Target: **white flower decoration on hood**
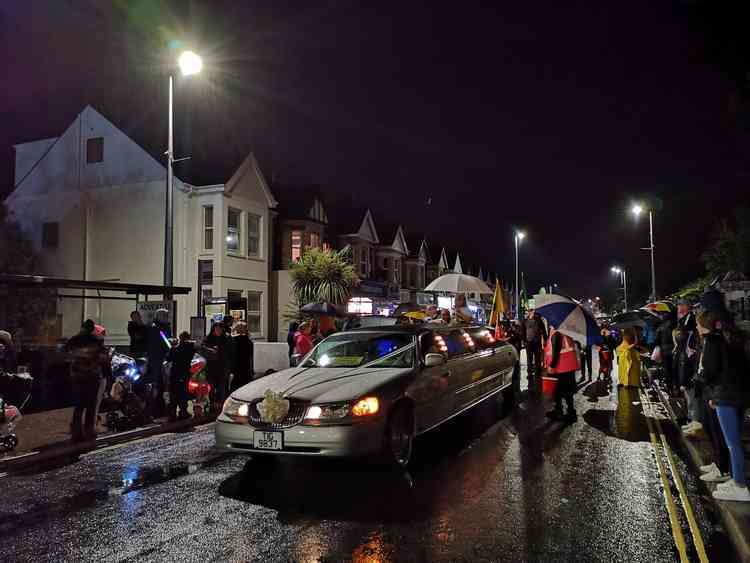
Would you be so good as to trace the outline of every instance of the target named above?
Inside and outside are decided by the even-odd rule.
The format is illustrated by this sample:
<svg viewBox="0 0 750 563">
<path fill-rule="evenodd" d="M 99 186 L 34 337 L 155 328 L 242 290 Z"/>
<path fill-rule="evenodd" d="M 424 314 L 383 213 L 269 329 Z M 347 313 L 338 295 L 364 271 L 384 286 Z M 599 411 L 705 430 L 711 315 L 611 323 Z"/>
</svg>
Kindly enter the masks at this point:
<svg viewBox="0 0 750 563">
<path fill-rule="evenodd" d="M 268 423 L 277 423 L 282 421 L 288 414 L 291 402 L 283 397 L 281 393 L 275 393 L 268 388 L 264 394 L 264 398 L 261 402 L 257 404 L 257 408 L 261 416 L 261 421 Z"/>
</svg>

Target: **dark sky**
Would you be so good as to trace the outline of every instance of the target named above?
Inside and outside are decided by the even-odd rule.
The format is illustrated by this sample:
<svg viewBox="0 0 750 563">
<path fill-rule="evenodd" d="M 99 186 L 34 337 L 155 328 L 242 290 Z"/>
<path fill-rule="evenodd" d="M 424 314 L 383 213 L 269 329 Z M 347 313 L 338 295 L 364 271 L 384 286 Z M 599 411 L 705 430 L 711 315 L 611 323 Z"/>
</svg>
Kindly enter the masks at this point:
<svg viewBox="0 0 750 563">
<path fill-rule="evenodd" d="M 257 154 L 266 175 L 285 182 L 320 184 L 331 204 L 371 206 L 376 221 L 401 222 L 412 237 L 424 233 L 434 246 L 461 250 L 463 264 L 512 276 L 514 225 L 529 232 L 520 257 L 532 291 L 552 281 L 576 297 L 597 295 L 616 284 L 608 270 L 614 261 L 630 268 L 634 288 L 648 288 L 647 225 L 634 222 L 626 210 L 636 196 L 659 197 L 664 207 L 655 217 L 658 289 L 668 292 L 703 272 L 698 257 L 715 220 L 747 197 L 747 140 L 736 109 L 737 92 L 745 77 L 744 13 L 722 12 L 717 2 L 688 1 L 574 2 L 375 2 L 199 1 L 4 0 L 0 9 L 0 194 L 12 188 L 12 144 L 60 134 L 85 104 L 90 103 L 155 155 L 163 153 L 166 136 L 166 79 L 176 40 L 203 53 L 206 67 L 202 77 L 176 84 L 176 153 L 193 159 L 178 165 L 177 175 L 195 183 L 222 183 L 250 150 Z"/>
</svg>

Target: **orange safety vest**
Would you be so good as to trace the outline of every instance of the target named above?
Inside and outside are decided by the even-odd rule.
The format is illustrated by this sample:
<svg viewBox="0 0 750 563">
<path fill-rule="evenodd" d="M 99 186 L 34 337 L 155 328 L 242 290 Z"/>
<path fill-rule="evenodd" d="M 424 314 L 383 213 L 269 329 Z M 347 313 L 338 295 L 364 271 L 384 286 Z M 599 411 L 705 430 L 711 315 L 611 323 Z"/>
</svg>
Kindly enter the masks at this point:
<svg viewBox="0 0 750 563">
<path fill-rule="evenodd" d="M 561 333 L 563 341 L 557 365 L 554 368 L 550 366 L 552 359 L 552 337 L 557 332 L 553 329 L 550 334 L 545 347 L 545 357 L 547 368 L 547 373 L 552 374 L 575 372 L 580 368 L 579 357 L 574 341 L 568 336 Z"/>
</svg>

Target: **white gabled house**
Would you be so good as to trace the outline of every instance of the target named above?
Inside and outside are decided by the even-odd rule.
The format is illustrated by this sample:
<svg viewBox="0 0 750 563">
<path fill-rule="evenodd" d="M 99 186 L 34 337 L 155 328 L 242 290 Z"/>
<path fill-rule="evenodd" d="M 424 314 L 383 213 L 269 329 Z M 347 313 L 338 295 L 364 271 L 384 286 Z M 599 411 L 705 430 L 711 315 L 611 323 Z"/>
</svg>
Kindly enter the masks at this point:
<svg viewBox="0 0 750 563">
<path fill-rule="evenodd" d="M 457 252 L 455 261 L 454 266 L 452 271 L 459 274 L 463 273 L 463 271 L 459 253 Z"/>
<path fill-rule="evenodd" d="M 37 248 L 42 263 L 38 274 L 73 279 L 161 285 L 163 281 L 165 222 L 165 167 L 92 107 L 88 105 L 59 137 L 16 145 L 15 189 L 4 202 Z M 202 297 L 239 295 L 247 299 L 247 319 L 251 333 L 258 338 L 268 337 L 269 262 L 271 245 L 270 212 L 277 204 L 251 153 L 225 184 L 194 186 L 174 178 L 174 286 L 192 287 L 191 295 L 177 297 L 177 329 L 188 330 L 190 317 L 200 314 Z M 125 343 L 131 302 L 84 299 L 58 299 L 63 337 L 76 332 L 82 320 L 89 317 L 106 326 L 111 343 Z"/>
</svg>

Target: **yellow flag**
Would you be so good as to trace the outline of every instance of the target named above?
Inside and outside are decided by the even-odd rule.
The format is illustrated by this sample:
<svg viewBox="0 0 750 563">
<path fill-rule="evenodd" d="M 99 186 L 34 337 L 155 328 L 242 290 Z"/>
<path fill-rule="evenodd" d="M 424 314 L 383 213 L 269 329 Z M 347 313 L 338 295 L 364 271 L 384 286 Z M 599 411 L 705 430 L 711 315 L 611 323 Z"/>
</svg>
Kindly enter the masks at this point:
<svg viewBox="0 0 750 563">
<path fill-rule="evenodd" d="M 502 314 L 506 311 L 502 287 L 497 279 L 493 299 L 493 303 L 489 325 L 491 326 L 496 325 L 498 321 L 502 318 Z"/>
</svg>

